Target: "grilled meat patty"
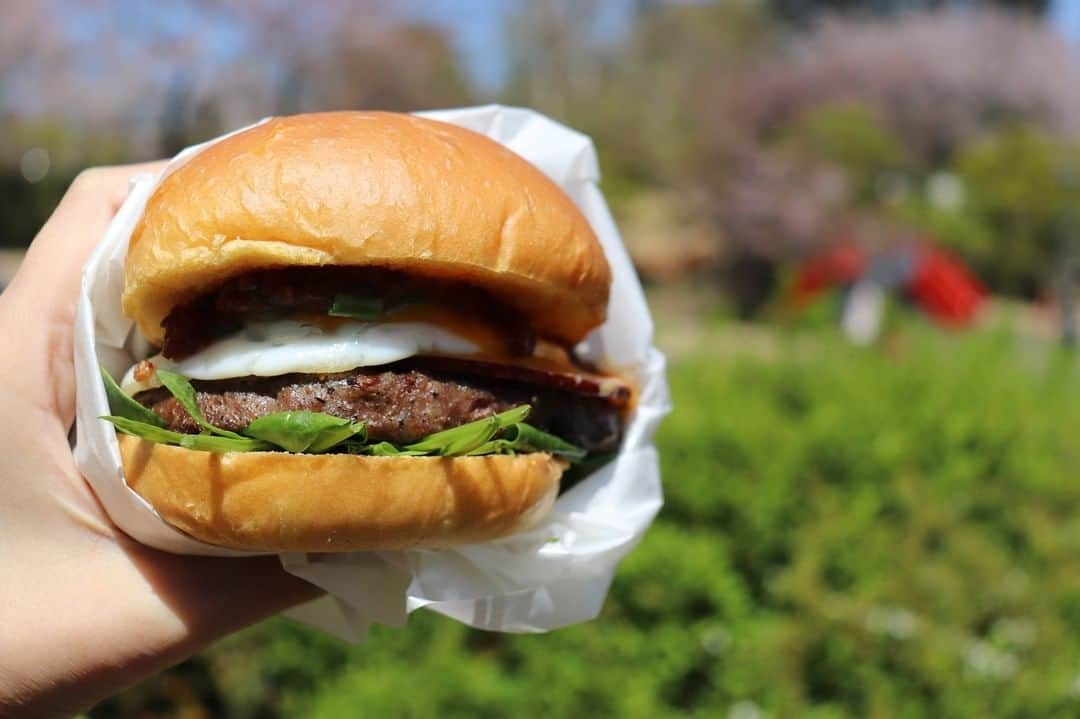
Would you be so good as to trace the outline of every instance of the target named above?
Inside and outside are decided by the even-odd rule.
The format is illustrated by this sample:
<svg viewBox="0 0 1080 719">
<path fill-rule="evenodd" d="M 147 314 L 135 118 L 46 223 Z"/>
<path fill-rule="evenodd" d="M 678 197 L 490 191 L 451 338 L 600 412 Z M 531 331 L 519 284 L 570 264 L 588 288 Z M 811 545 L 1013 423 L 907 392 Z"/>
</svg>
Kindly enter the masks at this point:
<svg viewBox="0 0 1080 719">
<path fill-rule="evenodd" d="M 366 420 L 368 435 L 372 440 L 410 443 L 436 431 L 451 428 L 525 403 L 533 406 L 528 422 L 590 451 L 616 450 L 621 432 L 618 410 L 606 400 L 524 383 L 473 377 L 453 377 L 407 363 L 331 374 L 297 374 L 212 381 L 193 380 L 198 403 L 210 424 L 238 432 L 256 418 L 275 412 L 291 410 L 317 411 L 355 421 Z M 188 433 L 198 432 L 197 425 L 177 401 L 164 388 L 141 392 L 135 398 L 165 419 L 171 429 Z"/>
</svg>

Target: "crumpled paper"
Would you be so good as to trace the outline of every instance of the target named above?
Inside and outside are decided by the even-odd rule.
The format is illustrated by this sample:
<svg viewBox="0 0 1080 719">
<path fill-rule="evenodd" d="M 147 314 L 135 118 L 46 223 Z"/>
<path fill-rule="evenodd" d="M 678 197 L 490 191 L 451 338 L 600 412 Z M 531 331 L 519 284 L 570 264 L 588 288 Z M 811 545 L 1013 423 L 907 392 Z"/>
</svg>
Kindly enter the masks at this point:
<svg viewBox="0 0 1080 719">
<path fill-rule="evenodd" d="M 539 632 L 591 619 L 600 611 L 618 561 L 637 544 L 662 504 L 657 452 L 651 441 L 660 420 L 670 409 L 663 355 L 652 346 L 652 323 L 641 287 L 597 183 L 599 174 L 592 140 L 533 111 L 499 105 L 420 113 L 427 117 L 466 127 L 496 140 L 533 163 L 560 185 L 584 212 L 603 245 L 614 276 L 607 321 L 579 346 L 583 358 L 636 376 L 640 393 L 617 458 L 559 497 L 547 521 L 529 532 L 489 542 L 436 551 L 427 550 L 330 554 L 287 553 L 279 555 L 284 569 L 326 590 L 327 596 L 292 610 L 289 615 L 349 641 L 361 641 L 370 622 L 402 626 L 409 612 L 425 607 L 475 627 L 505 632 Z M 173 553 L 230 556 L 246 554 L 198 542 L 166 524 L 149 504 L 126 486 L 113 426 L 96 418 L 109 412 L 98 369 L 100 363 L 117 377 L 149 349 L 120 308 L 124 258 L 131 233 L 160 178 L 134 177 L 129 195 L 84 268 L 75 328 L 75 362 L 77 382 L 77 417 L 76 462 L 115 523 L 137 541 Z M 183 150 L 167 167 L 166 175 L 216 140 Z"/>
</svg>

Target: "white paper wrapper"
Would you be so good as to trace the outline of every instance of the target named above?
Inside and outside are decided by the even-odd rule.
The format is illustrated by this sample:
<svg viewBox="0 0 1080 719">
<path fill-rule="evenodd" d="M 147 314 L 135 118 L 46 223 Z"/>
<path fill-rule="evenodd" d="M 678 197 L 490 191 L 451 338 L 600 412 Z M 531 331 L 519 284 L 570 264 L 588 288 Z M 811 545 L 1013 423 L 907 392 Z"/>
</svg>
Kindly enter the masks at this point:
<svg viewBox="0 0 1080 719">
<path fill-rule="evenodd" d="M 641 394 L 617 459 L 560 497 L 547 521 L 530 532 L 491 542 L 445 550 L 332 554 L 281 554 L 284 569 L 327 590 L 327 597 L 293 610 L 290 615 L 350 641 L 360 641 L 370 622 L 401 626 L 408 613 L 423 606 L 478 628 L 512 632 L 540 632 L 593 618 L 599 612 L 618 561 L 635 546 L 662 505 L 661 486 L 653 433 L 669 406 L 662 354 L 652 347 L 652 323 L 639 283 L 598 186 L 598 167 L 591 139 L 530 110 L 490 106 L 423 113 L 428 117 L 467 127 L 502 143 L 536 165 L 562 187 L 584 212 L 603 244 L 614 275 L 607 323 L 589 336 L 580 349 L 584 357 L 605 365 L 629 370 L 638 377 Z M 76 321 L 77 425 L 76 461 L 115 523 L 138 541 L 173 553 L 236 556 L 243 554 L 196 541 L 167 525 L 148 504 L 125 484 L 114 429 L 96 417 L 109 413 L 98 371 L 99 362 L 117 377 L 147 350 L 120 308 L 124 258 L 129 237 L 158 181 L 145 175 L 134 180 L 130 194 L 85 267 Z M 168 174 L 206 146 L 185 149 L 165 170 Z"/>
</svg>

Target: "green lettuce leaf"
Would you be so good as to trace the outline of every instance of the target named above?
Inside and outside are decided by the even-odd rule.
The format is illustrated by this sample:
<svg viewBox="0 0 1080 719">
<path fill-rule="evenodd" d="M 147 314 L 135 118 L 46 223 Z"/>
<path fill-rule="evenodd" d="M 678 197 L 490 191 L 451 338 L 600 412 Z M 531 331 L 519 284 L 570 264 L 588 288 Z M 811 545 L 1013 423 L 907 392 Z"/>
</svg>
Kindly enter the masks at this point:
<svg viewBox="0 0 1080 719">
<path fill-rule="evenodd" d="M 157 414 L 128 395 L 119 387 L 113 378 L 104 367 L 99 367 L 106 391 L 109 408 L 112 415 L 134 420 L 143 423 L 159 427 L 167 426 L 166 422 Z"/>
<path fill-rule="evenodd" d="M 272 443 L 291 452 L 307 452 L 316 453 L 323 452 L 346 440 L 361 434 L 366 434 L 366 422 L 353 423 L 349 420 L 318 412 L 302 411 L 284 411 L 263 416 L 250 423 L 243 431 L 244 435 Z M 365 437 L 359 437 L 361 443 Z"/>
</svg>

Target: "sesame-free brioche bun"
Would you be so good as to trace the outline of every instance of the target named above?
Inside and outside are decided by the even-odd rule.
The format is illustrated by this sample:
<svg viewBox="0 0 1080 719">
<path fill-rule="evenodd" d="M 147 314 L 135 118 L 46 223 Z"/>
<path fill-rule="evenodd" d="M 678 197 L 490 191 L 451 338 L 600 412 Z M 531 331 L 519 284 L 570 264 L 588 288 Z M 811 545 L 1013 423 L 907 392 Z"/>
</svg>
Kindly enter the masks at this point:
<svg viewBox="0 0 1080 719">
<path fill-rule="evenodd" d="M 414 116 L 376 112 L 339 112 L 276 118 L 211 145 L 167 177 L 150 198 L 128 248 L 123 308 L 150 342 L 163 343 L 162 321 L 172 308 L 216 287 L 228 278 L 251 270 L 301 266 L 380 266 L 436 278 L 458 280 L 483 288 L 524 315 L 540 335 L 572 345 L 604 320 L 611 275 L 601 247 L 587 220 L 561 189 L 534 166 L 496 142 L 464 128 Z"/>
<path fill-rule="evenodd" d="M 441 547 L 493 539 L 528 527 L 544 517 L 554 501 L 566 463 L 545 453 L 446 458 L 432 457 L 379 457 L 339 454 L 310 455 L 279 452 L 234 452 L 218 454 L 159 444 L 125 435 L 117 435 L 128 485 L 149 502 L 167 522 L 195 538 L 215 545 L 242 550 L 328 552 Z"/>
</svg>

